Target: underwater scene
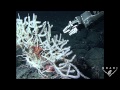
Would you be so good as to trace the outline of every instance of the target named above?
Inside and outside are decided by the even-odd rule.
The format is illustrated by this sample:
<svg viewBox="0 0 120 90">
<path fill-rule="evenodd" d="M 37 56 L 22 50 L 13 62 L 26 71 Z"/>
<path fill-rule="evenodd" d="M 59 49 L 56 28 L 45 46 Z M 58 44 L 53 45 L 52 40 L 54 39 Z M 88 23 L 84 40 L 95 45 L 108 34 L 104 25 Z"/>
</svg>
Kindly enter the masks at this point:
<svg viewBox="0 0 120 90">
<path fill-rule="evenodd" d="M 104 79 L 104 73 L 102 69 L 103 66 L 104 68 L 104 11 L 16 11 L 16 79 Z"/>
</svg>

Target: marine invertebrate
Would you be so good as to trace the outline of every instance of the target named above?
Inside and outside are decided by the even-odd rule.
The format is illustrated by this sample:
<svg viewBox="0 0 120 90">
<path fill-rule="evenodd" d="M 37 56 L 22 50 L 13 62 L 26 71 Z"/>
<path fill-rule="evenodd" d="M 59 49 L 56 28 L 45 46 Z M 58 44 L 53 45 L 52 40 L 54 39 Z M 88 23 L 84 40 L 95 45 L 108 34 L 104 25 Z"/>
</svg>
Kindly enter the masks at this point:
<svg viewBox="0 0 120 90">
<path fill-rule="evenodd" d="M 77 68 L 76 66 L 71 63 L 74 59 L 76 56 L 77 55 L 73 55 L 71 59 L 68 59 L 68 56 L 73 53 L 72 52 L 70 49 L 70 46 L 66 47 L 65 46 L 69 40 L 66 40 L 62 39 L 62 35 L 61 33 L 59 39 L 57 34 L 53 37 L 51 37 L 51 29 L 53 26 L 54 25 L 50 25 L 48 21 L 46 21 L 41 24 L 41 22 L 40 21 L 36 21 L 37 17 L 34 13 L 33 16 L 33 18 L 34 19 L 30 20 L 30 16 L 24 18 L 24 20 L 20 19 L 20 17 L 18 13 L 18 17 L 16 20 L 16 44 L 22 48 L 22 50 L 23 54 L 17 56 L 22 56 L 25 60 L 27 65 L 36 69 L 37 69 L 39 75 L 43 78 L 56 78 L 56 75 L 61 77 L 62 78 L 78 78 L 81 76 L 85 77 L 84 76 Z M 55 72 L 55 75 L 48 77 L 48 74 L 45 74 L 48 72 Z M 56 62 L 59 62 L 57 65 Z M 86 76 L 85 78 L 87 78 Z"/>
<path fill-rule="evenodd" d="M 40 53 L 41 53 L 43 49 L 39 46 L 32 46 L 33 50 L 33 54 L 34 52 L 39 59 L 40 57 Z"/>
</svg>

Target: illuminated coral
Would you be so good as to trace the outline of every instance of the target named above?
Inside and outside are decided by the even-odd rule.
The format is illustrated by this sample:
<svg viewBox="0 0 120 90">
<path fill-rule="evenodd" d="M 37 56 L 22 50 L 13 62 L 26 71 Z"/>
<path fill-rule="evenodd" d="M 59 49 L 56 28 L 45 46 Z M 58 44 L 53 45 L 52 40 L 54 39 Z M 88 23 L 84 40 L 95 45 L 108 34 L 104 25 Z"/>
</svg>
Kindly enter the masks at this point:
<svg viewBox="0 0 120 90">
<path fill-rule="evenodd" d="M 85 77 L 83 78 L 89 78 L 85 76 L 77 69 L 77 67 L 76 66 L 72 64 L 72 62 L 76 56 L 77 55 L 72 55 L 74 56 L 70 59 L 68 59 L 68 56 L 73 53 L 72 52 L 70 49 L 70 46 L 66 47 L 65 46 L 68 42 L 70 40 L 66 40 L 62 39 L 62 35 L 61 33 L 58 39 L 58 35 L 55 35 L 52 39 L 51 34 L 51 29 L 53 26 L 54 25 L 50 25 L 48 21 L 46 21 L 41 24 L 41 22 L 40 21 L 36 21 L 37 17 L 34 13 L 33 15 L 33 19 L 31 20 L 30 21 L 30 16 L 24 18 L 24 20 L 20 19 L 20 17 L 18 13 L 18 17 L 16 20 L 16 45 L 21 47 L 23 54 L 21 55 L 19 55 L 16 57 L 21 56 L 24 58 L 25 58 L 26 64 L 27 65 L 34 68 L 38 70 L 38 74 L 43 78 L 57 78 L 55 77 L 60 76 L 60 78 L 78 78 L 81 76 Z M 55 73 L 53 76 L 49 77 L 48 76 L 47 72 L 53 72 Z"/>
</svg>

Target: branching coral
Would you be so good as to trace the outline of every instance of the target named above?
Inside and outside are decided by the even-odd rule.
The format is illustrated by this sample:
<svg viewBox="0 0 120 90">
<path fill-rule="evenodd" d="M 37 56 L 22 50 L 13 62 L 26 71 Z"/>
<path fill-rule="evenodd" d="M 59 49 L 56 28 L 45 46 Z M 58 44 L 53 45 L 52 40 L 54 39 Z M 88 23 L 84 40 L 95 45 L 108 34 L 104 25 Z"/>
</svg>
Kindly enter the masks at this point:
<svg viewBox="0 0 120 90">
<path fill-rule="evenodd" d="M 68 59 L 68 56 L 73 53 L 72 52 L 70 49 L 70 46 L 66 47 L 65 46 L 69 40 L 66 40 L 62 39 L 62 35 L 61 33 L 59 38 L 58 35 L 55 35 L 52 39 L 51 34 L 51 29 L 53 26 L 54 25 L 50 25 L 48 21 L 46 21 L 41 24 L 41 22 L 40 21 L 36 21 L 37 17 L 34 13 L 33 16 L 32 20 L 30 20 L 30 16 L 24 18 L 24 20 L 20 19 L 20 17 L 18 13 L 18 17 L 16 20 L 16 45 L 21 47 L 22 49 L 23 54 L 17 56 L 23 56 L 21 57 L 25 58 L 26 64 L 27 65 L 34 68 L 38 70 L 38 74 L 41 75 L 42 78 L 57 78 L 55 77 L 60 76 L 60 78 L 78 78 L 81 76 L 88 79 L 88 77 L 84 76 L 77 68 L 76 66 L 71 63 L 74 59 L 76 56 L 77 55 L 72 55 L 74 56 L 70 59 Z M 48 72 L 54 72 L 54 75 L 50 77 L 48 77 L 48 74 L 45 74 Z"/>
</svg>

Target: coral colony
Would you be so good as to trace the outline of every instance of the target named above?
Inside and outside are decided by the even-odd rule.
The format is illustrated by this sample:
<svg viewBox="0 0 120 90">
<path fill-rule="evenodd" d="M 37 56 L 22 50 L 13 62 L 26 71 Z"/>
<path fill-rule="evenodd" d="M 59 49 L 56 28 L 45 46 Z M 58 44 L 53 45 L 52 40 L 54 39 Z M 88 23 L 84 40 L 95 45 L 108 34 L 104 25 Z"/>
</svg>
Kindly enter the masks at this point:
<svg viewBox="0 0 120 90">
<path fill-rule="evenodd" d="M 76 66 L 71 63 L 74 59 L 75 59 L 76 55 L 73 55 L 71 59 L 68 59 L 68 56 L 73 53 L 70 49 L 70 46 L 66 47 L 65 46 L 69 41 L 70 40 L 66 40 L 62 39 L 62 35 L 60 33 L 60 36 L 56 35 L 53 37 L 51 37 L 51 29 L 53 26 L 54 25 L 50 25 L 48 21 L 44 21 L 42 24 L 40 21 L 36 21 L 37 17 L 34 13 L 31 21 L 30 16 L 24 18 L 24 20 L 20 19 L 20 17 L 18 13 L 18 17 L 16 20 L 16 46 L 19 46 L 22 50 L 22 55 L 17 55 L 17 57 L 19 56 L 23 57 L 26 62 L 26 65 L 30 67 L 30 68 L 34 68 L 38 71 L 38 75 L 40 75 L 42 79 L 43 78 L 54 79 L 59 76 L 59 78 L 64 79 L 69 79 L 71 78 L 76 79 L 81 77 L 79 76 L 81 76 L 86 79 L 90 79 L 84 75 L 78 70 Z M 53 76 L 49 77 L 48 78 L 48 73 L 54 73 Z"/>
</svg>

